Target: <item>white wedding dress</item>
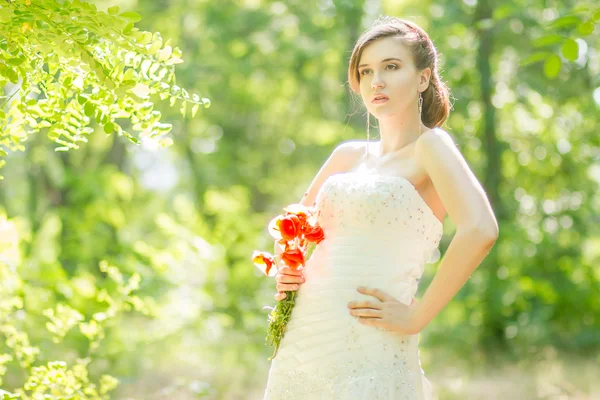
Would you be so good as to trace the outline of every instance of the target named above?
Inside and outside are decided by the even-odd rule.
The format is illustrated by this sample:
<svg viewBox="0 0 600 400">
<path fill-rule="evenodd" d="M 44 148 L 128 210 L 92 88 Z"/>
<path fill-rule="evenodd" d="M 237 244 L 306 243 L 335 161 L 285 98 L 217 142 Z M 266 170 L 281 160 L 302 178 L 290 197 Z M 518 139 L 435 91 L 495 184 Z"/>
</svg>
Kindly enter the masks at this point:
<svg viewBox="0 0 600 400">
<path fill-rule="evenodd" d="M 296 303 L 276 357 L 272 360 L 263 400 L 433 400 L 432 388 L 421 367 L 418 346 L 418 335 L 402 335 L 359 323 L 356 316 L 350 315 L 347 302 L 365 300 L 379 302 L 377 298 L 357 292 L 358 285 L 381 289 L 409 306 L 416 292 L 425 264 L 438 246 L 443 232 L 443 224 L 434 214 L 411 182 L 404 177 L 356 171 L 331 175 L 323 184 L 316 198 L 318 221 L 324 231 L 325 239 L 315 248 L 304 269 L 305 283 L 301 284 L 295 298 Z"/>
</svg>

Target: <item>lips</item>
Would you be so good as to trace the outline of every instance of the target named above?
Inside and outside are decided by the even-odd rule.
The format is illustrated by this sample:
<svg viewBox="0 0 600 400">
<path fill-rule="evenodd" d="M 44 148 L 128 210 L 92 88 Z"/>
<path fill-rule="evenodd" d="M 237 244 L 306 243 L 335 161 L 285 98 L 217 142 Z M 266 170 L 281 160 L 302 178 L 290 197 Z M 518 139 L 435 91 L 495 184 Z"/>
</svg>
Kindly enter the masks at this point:
<svg viewBox="0 0 600 400">
<path fill-rule="evenodd" d="M 377 94 L 372 97 L 372 102 L 387 100 L 389 100 L 389 98 L 385 95 L 381 94 Z"/>
</svg>

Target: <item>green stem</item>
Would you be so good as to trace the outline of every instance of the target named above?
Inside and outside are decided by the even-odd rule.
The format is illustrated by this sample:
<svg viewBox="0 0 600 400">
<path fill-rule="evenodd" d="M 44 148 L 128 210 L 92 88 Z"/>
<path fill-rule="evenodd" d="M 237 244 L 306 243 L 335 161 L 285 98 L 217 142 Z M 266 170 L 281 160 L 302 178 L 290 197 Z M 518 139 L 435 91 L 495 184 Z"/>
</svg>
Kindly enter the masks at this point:
<svg viewBox="0 0 600 400">
<path fill-rule="evenodd" d="M 275 347 L 274 352 L 268 360 L 272 360 L 276 356 L 282 339 L 285 333 L 285 330 L 295 304 L 295 299 L 296 291 L 285 291 L 286 297 L 284 300 L 279 301 L 275 308 L 271 312 L 270 317 L 271 317 L 268 329 L 267 340 L 268 344 Z"/>
</svg>

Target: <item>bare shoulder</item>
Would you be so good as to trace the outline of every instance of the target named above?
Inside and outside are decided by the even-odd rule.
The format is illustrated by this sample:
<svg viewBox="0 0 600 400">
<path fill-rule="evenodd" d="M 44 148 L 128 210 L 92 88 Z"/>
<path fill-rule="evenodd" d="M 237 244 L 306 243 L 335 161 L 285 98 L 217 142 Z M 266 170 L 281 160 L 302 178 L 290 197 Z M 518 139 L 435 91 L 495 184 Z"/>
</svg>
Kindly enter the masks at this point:
<svg viewBox="0 0 600 400">
<path fill-rule="evenodd" d="M 417 140 L 415 146 L 415 152 L 418 162 L 423 165 L 424 162 L 435 162 L 442 163 L 452 158 L 457 159 L 461 159 L 463 158 L 455 141 L 452 135 L 444 129 L 436 127 L 423 133 Z"/>
<path fill-rule="evenodd" d="M 366 145 L 366 141 L 362 140 L 347 140 L 337 145 L 333 152 L 333 156 L 336 160 L 338 162 L 345 167 L 349 167 L 355 164 L 358 159 L 365 153 Z"/>
<path fill-rule="evenodd" d="M 300 203 L 307 206 L 314 204 L 318 193 L 324 182 L 332 175 L 349 171 L 359 158 L 364 148 L 364 144 L 356 140 L 348 140 L 337 145 L 331 153 L 314 178 Z"/>
<path fill-rule="evenodd" d="M 436 127 L 423 133 L 417 140 L 415 146 L 415 154 L 417 163 L 426 171 L 427 175 L 431 175 L 434 169 L 448 169 L 452 165 L 465 165 L 466 162 L 453 138 L 451 134 L 443 129 Z"/>
<path fill-rule="evenodd" d="M 445 130 L 438 127 L 436 127 L 425 132 L 418 138 L 415 146 L 417 150 L 427 148 L 437 147 L 438 149 L 442 147 L 451 148 L 456 148 L 456 145 L 452 135 Z"/>
<path fill-rule="evenodd" d="M 362 151 L 364 151 L 366 145 L 366 141 L 362 140 L 347 140 L 338 144 L 335 150 L 349 156 L 358 154 Z"/>
</svg>

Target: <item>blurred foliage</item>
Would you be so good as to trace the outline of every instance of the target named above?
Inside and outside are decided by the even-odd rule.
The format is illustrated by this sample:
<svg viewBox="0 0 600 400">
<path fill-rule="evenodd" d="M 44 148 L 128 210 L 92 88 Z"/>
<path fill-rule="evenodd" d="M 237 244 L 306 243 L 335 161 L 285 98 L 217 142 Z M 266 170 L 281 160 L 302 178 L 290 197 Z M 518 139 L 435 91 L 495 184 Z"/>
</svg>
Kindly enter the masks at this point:
<svg viewBox="0 0 600 400">
<path fill-rule="evenodd" d="M 18 139 L 0 143 L 9 152 L 0 194 L 0 205 L 7 215 L 2 220 L 2 249 L 0 373 L 3 387 L 14 393 L 40 374 L 60 376 L 54 387 L 86 386 L 100 392 L 112 389 L 111 375 L 120 381 L 113 397 L 127 399 L 262 398 L 270 351 L 264 343 L 267 325 L 266 305 L 273 305 L 274 283 L 260 275 L 248 258 L 254 249 L 272 247 L 265 225 L 286 204 L 297 201 L 335 145 L 344 140 L 365 138 L 366 120 L 360 99 L 350 95 L 346 80 L 347 64 L 354 42 L 380 13 L 413 19 L 427 31 L 439 50 L 441 73 L 455 95 L 454 106 L 446 127 L 484 186 L 498 218 L 501 236 L 489 256 L 451 303 L 420 336 L 423 366 L 441 399 L 486 398 L 480 386 L 512 398 L 566 398 L 594 394 L 600 343 L 600 252 L 599 217 L 600 149 L 596 126 L 600 99 L 599 6 L 593 1 L 463 1 L 318 0 L 314 1 L 226 0 L 217 2 L 198 0 L 113 0 L 95 2 L 101 10 L 76 2 L 80 14 L 104 15 L 99 21 L 120 31 L 140 15 L 138 36 L 114 35 L 80 20 L 94 44 L 87 50 L 107 52 L 105 68 L 117 68 L 112 89 L 86 61 L 79 46 L 54 45 L 31 52 L 65 70 L 52 98 L 50 126 L 15 130 Z M 173 107 L 164 109 L 159 120 L 172 125 L 169 148 L 149 139 L 154 120 L 140 130 L 138 147 L 107 131 L 98 109 L 108 118 L 130 106 L 131 115 L 122 130 L 136 129 L 133 115 L 156 115 L 153 107 L 147 112 L 130 88 L 119 93 L 126 58 L 118 52 L 132 51 L 141 56 L 135 78 L 150 88 L 156 71 L 167 70 L 161 81 L 174 88 L 174 66 L 156 58 L 168 45 L 176 58 L 185 53 L 185 62 L 177 66 L 177 85 L 210 98 L 214 106 L 194 119 Z M 66 122 L 59 118 L 72 108 L 88 118 L 72 129 L 89 142 L 76 151 L 56 152 L 53 143 L 39 136 Z M 42 38 L 53 27 L 48 23 L 28 28 L 7 16 L 27 8 L 29 1 L 2 3 L 0 39 L 7 43 L 5 32 L 13 32 L 12 42 Z M 14 95 L 15 81 L 2 81 L 4 93 L 2 127 L 25 120 L 13 116 L 30 109 L 23 95 Z M 30 60 L 14 68 L 20 79 L 28 75 L 31 99 L 46 101 Z M 88 116 L 77 94 L 95 92 L 101 104 Z M 455 228 L 448 217 L 439 256 L 450 243 Z M 82 72 L 61 59 L 80 60 L 86 91 L 73 83 Z M 144 48 L 130 48 L 127 41 L 149 38 L 141 28 L 153 33 Z M 0 45 L 0 64 L 19 56 Z M 438 258 L 421 281 L 421 294 L 433 276 Z M 153 55 L 146 52 L 148 44 L 170 37 Z M 155 95 L 180 96 L 157 83 Z M 58 11 L 51 20 L 75 24 Z M 146 58 L 159 69 L 144 75 Z M 515 374 L 502 369 L 503 362 L 508 362 Z"/>
<path fill-rule="evenodd" d="M 133 25 L 142 18 L 138 13 L 131 11 L 119 13 L 119 6 L 110 7 L 107 12 L 97 11 L 96 6 L 79 0 L 62 2 L 54 0 L 13 0 L 0 4 L 0 86 L 4 87 L 0 112 L 0 156 L 6 156 L 6 149 L 21 150 L 29 135 L 42 131 L 58 144 L 57 151 L 67 151 L 71 148 L 78 148 L 78 142 L 87 142 L 87 136 L 94 130 L 89 126 L 92 117 L 108 135 L 115 132 L 139 144 L 139 137 L 155 140 L 162 146 L 170 144 L 172 139 L 165 137 L 173 126 L 161 122 L 161 113 L 155 109 L 150 96 L 157 93 L 162 100 L 169 99 L 172 107 L 177 100 L 182 100 L 181 113 L 185 117 L 188 102 L 192 104 L 192 116 L 196 113 L 200 105 L 209 106 L 209 102 L 175 84 L 174 65 L 182 62 L 180 49 L 171 46 L 169 39 L 164 44 L 160 33 L 141 31 Z M 140 133 L 135 137 L 121 126 L 127 121 L 126 127 Z"/>
</svg>

